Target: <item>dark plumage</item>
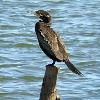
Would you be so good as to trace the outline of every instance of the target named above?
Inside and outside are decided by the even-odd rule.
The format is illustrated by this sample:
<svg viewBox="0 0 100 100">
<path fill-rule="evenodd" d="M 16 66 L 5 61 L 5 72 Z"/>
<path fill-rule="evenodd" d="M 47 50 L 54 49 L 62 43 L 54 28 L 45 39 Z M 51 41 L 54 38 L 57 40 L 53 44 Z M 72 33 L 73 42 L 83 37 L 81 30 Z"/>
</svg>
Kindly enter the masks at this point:
<svg viewBox="0 0 100 100">
<path fill-rule="evenodd" d="M 36 10 L 36 15 L 40 18 L 39 22 L 37 22 L 35 26 L 35 30 L 38 40 L 40 47 L 45 54 L 50 58 L 53 60 L 52 66 L 53 64 L 53 67 L 56 61 L 59 62 L 65 62 L 65 63 L 71 71 L 79 75 L 83 75 L 82 74 L 69 60 L 68 54 L 67 54 L 64 46 L 63 43 L 57 33 L 50 27 L 51 25 L 51 17 L 49 13 L 43 10 L 38 10 L 37 12 Z"/>
</svg>

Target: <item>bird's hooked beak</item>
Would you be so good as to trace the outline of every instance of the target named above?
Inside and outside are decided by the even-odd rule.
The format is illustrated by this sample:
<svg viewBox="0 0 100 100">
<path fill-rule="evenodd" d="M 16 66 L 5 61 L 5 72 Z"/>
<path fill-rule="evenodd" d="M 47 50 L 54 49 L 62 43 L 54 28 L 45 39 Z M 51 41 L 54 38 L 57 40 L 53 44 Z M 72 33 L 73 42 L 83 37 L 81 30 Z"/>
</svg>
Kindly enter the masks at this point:
<svg viewBox="0 0 100 100">
<path fill-rule="evenodd" d="M 35 11 L 34 14 L 34 15 L 40 19 L 40 21 L 43 21 L 40 17 L 44 16 L 43 15 L 39 13 L 37 12 L 39 11 Z"/>
<path fill-rule="evenodd" d="M 34 15 L 38 17 L 39 17 L 39 16 L 36 12 L 35 10 Z"/>
<path fill-rule="evenodd" d="M 38 17 L 43 16 L 42 14 L 38 13 L 38 11 L 36 11 L 35 10 L 34 15 Z"/>
</svg>

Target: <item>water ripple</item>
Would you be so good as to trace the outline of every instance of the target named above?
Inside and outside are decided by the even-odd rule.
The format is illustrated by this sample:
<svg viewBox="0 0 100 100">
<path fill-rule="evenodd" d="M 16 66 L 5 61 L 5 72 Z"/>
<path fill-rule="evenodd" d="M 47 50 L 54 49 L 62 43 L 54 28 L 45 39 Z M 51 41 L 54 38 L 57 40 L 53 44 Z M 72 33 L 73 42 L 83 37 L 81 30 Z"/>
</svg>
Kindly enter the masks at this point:
<svg viewBox="0 0 100 100">
<path fill-rule="evenodd" d="M 45 71 L 45 65 L 46 65 L 52 62 L 40 49 L 38 43 L 34 30 L 35 24 L 38 20 L 33 13 L 39 9 L 43 9 L 48 11 L 53 15 L 52 28 L 59 33 L 61 37 L 64 41 L 65 45 L 71 60 L 76 67 L 84 74 L 84 78 L 79 77 L 76 75 L 70 72 L 64 63 L 57 63 L 56 66 L 61 67 L 58 79 L 58 89 L 62 100 L 67 100 L 65 99 L 74 100 L 100 100 L 99 92 L 100 94 L 100 67 L 99 69 L 100 61 L 100 6 L 100 0 L 82 0 L 84 1 L 76 0 L 39 0 L 35 1 L 29 0 L 28 1 L 22 0 L 1 0 L 0 3 L 0 100 L 23 100 L 21 99 L 28 100 L 38 100 L 39 98 L 42 81 Z"/>
</svg>

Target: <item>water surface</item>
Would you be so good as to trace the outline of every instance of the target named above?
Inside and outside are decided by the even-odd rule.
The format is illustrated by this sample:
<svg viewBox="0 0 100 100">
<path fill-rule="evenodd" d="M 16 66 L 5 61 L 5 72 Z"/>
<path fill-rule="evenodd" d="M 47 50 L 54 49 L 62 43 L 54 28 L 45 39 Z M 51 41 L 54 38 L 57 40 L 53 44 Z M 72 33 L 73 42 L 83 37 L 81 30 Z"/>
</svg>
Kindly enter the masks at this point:
<svg viewBox="0 0 100 100">
<path fill-rule="evenodd" d="M 71 60 L 77 67 L 85 76 L 84 78 L 79 77 L 68 70 L 68 69 L 64 63 L 56 63 L 56 66 L 60 67 L 60 71 L 58 79 L 57 86 L 60 96 L 62 100 L 100 100 L 100 1 L 98 0 L 42 0 L 35 0 L 37 1 L 31 0 L 1 0 L 0 3 L 0 100 L 39 100 L 39 96 L 42 82 L 42 79 L 44 75 L 45 69 L 45 65 L 52 62 L 39 48 L 34 29 L 35 24 L 38 20 L 33 14 L 35 10 L 43 9 L 49 11 L 53 17 L 52 20 L 52 26 L 55 31 L 59 32 L 60 36 L 64 41 L 66 48 L 70 56 Z"/>
</svg>

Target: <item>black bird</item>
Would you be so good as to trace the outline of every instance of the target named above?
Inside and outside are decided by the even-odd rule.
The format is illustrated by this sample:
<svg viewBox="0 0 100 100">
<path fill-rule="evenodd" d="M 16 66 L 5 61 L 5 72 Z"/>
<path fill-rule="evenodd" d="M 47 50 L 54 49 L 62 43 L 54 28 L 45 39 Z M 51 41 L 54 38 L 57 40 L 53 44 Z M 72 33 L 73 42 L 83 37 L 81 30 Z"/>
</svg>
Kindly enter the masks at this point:
<svg viewBox="0 0 100 100">
<path fill-rule="evenodd" d="M 57 33 L 51 28 L 51 18 L 50 14 L 46 11 L 42 10 L 39 10 L 34 13 L 39 17 L 39 20 L 40 18 L 39 22 L 37 22 L 35 26 L 35 30 L 38 40 L 40 47 L 42 50 L 47 56 L 53 60 L 53 63 L 51 64 L 53 67 L 56 61 L 59 62 L 64 62 L 68 67 L 71 71 L 79 75 L 82 75 L 82 73 L 71 63 L 69 59 L 68 54 L 65 49 L 64 45 Z"/>
</svg>

